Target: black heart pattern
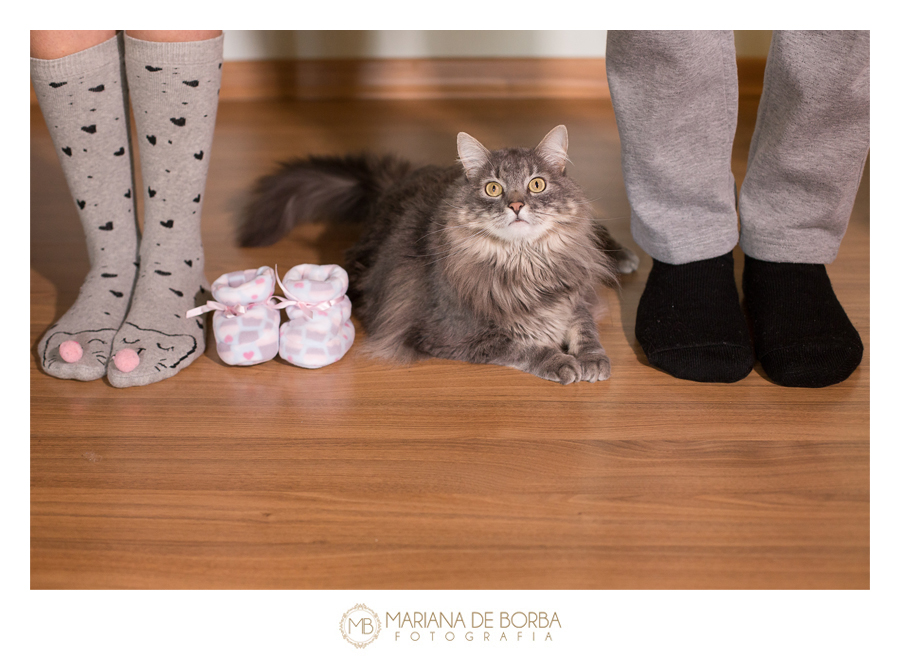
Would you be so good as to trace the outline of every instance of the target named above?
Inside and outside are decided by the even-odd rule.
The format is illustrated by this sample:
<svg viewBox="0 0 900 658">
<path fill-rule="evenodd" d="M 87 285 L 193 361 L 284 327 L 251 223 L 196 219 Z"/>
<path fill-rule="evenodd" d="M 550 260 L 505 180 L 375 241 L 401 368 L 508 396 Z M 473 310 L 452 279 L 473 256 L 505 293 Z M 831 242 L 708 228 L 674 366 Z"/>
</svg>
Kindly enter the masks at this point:
<svg viewBox="0 0 900 658">
<path fill-rule="evenodd" d="M 124 197 L 127 198 L 131 198 L 131 191 L 130 189 L 125 193 Z"/>
<path fill-rule="evenodd" d="M 199 81 L 197 80 L 193 80 L 191 81 L 183 81 L 183 84 L 195 88 L 199 85 Z"/>
<path fill-rule="evenodd" d="M 91 92 L 100 92 L 104 91 L 105 88 L 103 84 L 93 88 L 89 88 L 90 93 Z"/>
<path fill-rule="evenodd" d="M 148 194 L 150 198 L 154 197 L 156 195 L 156 191 L 151 188 L 148 187 Z"/>
<path fill-rule="evenodd" d="M 119 156 L 124 155 L 125 151 L 124 146 L 122 147 L 120 147 L 120 149 L 114 153 L 114 156 Z"/>
<path fill-rule="evenodd" d="M 202 160 L 204 155 L 204 153 L 202 150 L 198 153 L 195 153 L 194 155 L 195 159 L 200 160 Z"/>
<path fill-rule="evenodd" d="M 200 202 L 201 196 L 199 193 L 196 198 L 193 199 L 193 202 L 198 203 Z"/>
<path fill-rule="evenodd" d="M 72 153 L 72 148 L 67 146 L 62 148 L 62 152 L 71 157 Z"/>
<path fill-rule="evenodd" d="M 82 200 L 77 200 L 76 198 L 76 202 L 78 206 L 80 209 L 84 209 L 86 204 L 86 202 Z"/>
<path fill-rule="evenodd" d="M 105 231 L 109 231 L 113 230 L 113 223 L 112 221 L 108 221 L 105 225 L 98 227 L 101 230 Z"/>
<path fill-rule="evenodd" d="M 192 267 L 192 260 L 184 260 L 184 263 L 188 265 L 190 267 Z"/>
<path fill-rule="evenodd" d="M 156 143 L 156 137 L 153 135 L 147 135 L 146 137 L 148 141 L 151 145 L 155 145 Z"/>
<path fill-rule="evenodd" d="M 186 119 L 183 117 L 179 118 L 170 118 L 170 121 L 175 125 L 179 127 L 182 127 L 186 125 Z"/>
<path fill-rule="evenodd" d="M 89 134 L 93 134 L 96 133 L 96 126 L 97 125 L 93 124 L 92 125 L 86 126 L 81 127 L 81 130 Z"/>
<path fill-rule="evenodd" d="M 163 221 L 160 222 L 161 225 L 166 228 L 172 228 L 174 225 L 174 220 L 170 219 L 169 220 Z"/>
</svg>

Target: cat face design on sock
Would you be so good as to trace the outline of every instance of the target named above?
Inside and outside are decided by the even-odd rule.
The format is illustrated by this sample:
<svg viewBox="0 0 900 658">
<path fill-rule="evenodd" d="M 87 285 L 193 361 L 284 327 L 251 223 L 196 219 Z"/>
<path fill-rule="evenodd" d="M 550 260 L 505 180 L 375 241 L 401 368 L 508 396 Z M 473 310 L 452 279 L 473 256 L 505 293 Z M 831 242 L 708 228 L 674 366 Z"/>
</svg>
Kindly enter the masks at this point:
<svg viewBox="0 0 900 658">
<path fill-rule="evenodd" d="M 95 362 L 105 367 L 109 358 L 113 338 L 116 332 L 116 328 L 104 328 L 74 332 L 60 331 L 52 332 L 46 339 L 41 356 L 42 365 L 45 370 L 54 364 L 61 363 L 66 363 L 60 355 L 59 348 L 61 344 L 67 341 L 77 341 L 82 348 L 83 356 L 75 363 L 84 362 Z"/>
<path fill-rule="evenodd" d="M 135 351 L 140 359 L 139 369 L 144 372 L 150 367 L 158 372 L 170 368 L 175 368 L 191 355 L 197 351 L 198 343 L 196 338 L 188 334 L 169 334 L 158 330 L 143 328 L 131 322 L 126 321 L 121 328 L 117 337 L 121 342 L 121 349 L 127 348 Z"/>
</svg>

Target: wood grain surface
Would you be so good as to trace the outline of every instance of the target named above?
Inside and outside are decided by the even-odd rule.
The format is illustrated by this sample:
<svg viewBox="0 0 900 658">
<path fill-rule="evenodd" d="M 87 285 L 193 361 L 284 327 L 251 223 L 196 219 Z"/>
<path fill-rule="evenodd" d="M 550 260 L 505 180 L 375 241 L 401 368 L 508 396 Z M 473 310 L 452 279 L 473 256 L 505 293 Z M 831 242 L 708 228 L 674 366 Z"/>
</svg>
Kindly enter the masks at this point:
<svg viewBox="0 0 900 658">
<path fill-rule="evenodd" d="M 40 112 L 31 109 L 31 585 L 39 588 L 499 588 L 869 588 L 869 206 L 866 174 L 839 257 L 828 269 L 836 291 L 867 346 L 862 366 L 847 382 L 823 390 L 789 389 L 770 383 L 759 368 L 736 385 L 704 384 L 677 380 L 648 366 L 634 335 L 634 317 L 651 259 L 606 295 L 608 310 L 599 327 L 614 368 L 609 382 L 562 387 L 515 370 L 436 360 L 403 367 L 366 357 L 364 332 L 344 360 L 320 370 L 300 370 L 279 359 L 250 368 L 227 367 L 209 344 L 207 353 L 173 379 L 145 387 L 117 390 L 103 380 L 87 383 L 52 379 L 38 368 L 34 348 L 44 330 L 72 304 L 89 266 L 80 225 Z M 209 280 L 231 270 L 277 264 L 282 272 L 299 262 L 337 263 L 354 236 L 321 226 L 301 227 L 276 246 L 238 249 L 231 234 L 234 212 L 254 179 L 291 155 L 369 150 L 395 152 L 422 163 L 452 163 L 457 131 L 467 131 L 490 147 L 536 144 L 551 127 L 564 122 L 570 133 L 570 174 L 583 185 L 615 235 L 631 246 L 614 116 L 608 100 L 490 100 L 221 103 L 204 206 L 203 232 Z M 758 99 L 742 98 L 734 156 L 734 175 L 742 180 Z"/>
<path fill-rule="evenodd" d="M 506 99 L 610 99 L 605 60 L 601 58 L 418 58 L 389 59 L 370 59 L 260 60 L 224 62 L 220 100 L 226 101 L 331 100 Z M 739 94 L 757 96 L 761 94 L 766 57 L 738 57 Z M 30 87 L 30 104 L 37 105 L 37 97 Z"/>
</svg>

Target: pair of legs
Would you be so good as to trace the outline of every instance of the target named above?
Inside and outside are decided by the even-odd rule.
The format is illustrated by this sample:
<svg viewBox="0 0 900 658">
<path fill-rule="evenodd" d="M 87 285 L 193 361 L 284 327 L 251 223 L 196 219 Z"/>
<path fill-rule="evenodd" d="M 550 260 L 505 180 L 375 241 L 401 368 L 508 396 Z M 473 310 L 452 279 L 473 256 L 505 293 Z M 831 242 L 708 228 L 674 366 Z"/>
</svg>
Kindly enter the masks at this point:
<svg viewBox="0 0 900 658">
<path fill-rule="evenodd" d="M 732 32 L 610 32 L 608 39 L 607 65 L 610 88 L 622 144 L 623 173 L 632 210 L 632 235 L 654 262 L 638 311 L 635 334 L 652 364 L 678 377 L 700 381 L 736 381 L 749 374 L 757 357 L 768 375 L 777 383 L 790 386 L 826 386 L 843 380 L 855 370 L 862 357 L 862 342 L 833 293 L 824 265 L 833 261 L 845 232 L 869 147 L 869 32 L 776 32 L 773 37 L 746 176 L 737 200 L 730 158 L 737 121 L 738 87 Z M 743 288 L 751 330 L 738 303 L 731 253 L 738 241 L 745 255 Z"/>
<path fill-rule="evenodd" d="M 186 311 L 200 304 L 207 293 L 200 230 L 200 217 L 220 87 L 223 38 L 220 31 L 127 31 L 31 31 L 31 68 L 32 82 L 85 233 L 91 268 L 74 305 L 46 332 L 37 346 L 41 367 L 58 378 L 92 380 L 105 376 L 116 387 L 148 384 L 172 376 L 203 353 L 205 347 L 203 318 L 187 318 Z M 133 109 L 143 179 L 140 191 L 135 187 L 129 108 Z M 144 194 L 144 227 L 140 235 L 136 214 L 136 194 Z"/>
</svg>

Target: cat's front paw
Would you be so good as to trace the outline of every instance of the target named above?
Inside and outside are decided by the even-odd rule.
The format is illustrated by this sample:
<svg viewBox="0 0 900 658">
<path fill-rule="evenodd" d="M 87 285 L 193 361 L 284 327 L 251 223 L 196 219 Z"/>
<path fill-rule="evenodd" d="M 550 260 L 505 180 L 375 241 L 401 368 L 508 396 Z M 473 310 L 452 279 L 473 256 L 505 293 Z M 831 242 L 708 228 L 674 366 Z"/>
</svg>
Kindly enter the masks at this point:
<svg viewBox="0 0 900 658">
<path fill-rule="evenodd" d="M 558 378 L 557 381 L 564 385 L 573 383 L 579 380 L 579 372 L 578 371 L 577 364 L 564 364 L 559 367 L 556 374 Z"/>
<path fill-rule="evenodd" d="M 577 359 L 580 369 L 580 381 L 594 382 L 607 380 L 610 376 L 611 368 L 608 356 L 603 352 L 580 354 Z"/>
<path fill-rule="evenodd" d="M 579 381 L 581 370 L 579 363 L 573 356 L 560 352 L 546 359 L 532 372 L 541 378 L 560 383 L 564 385 Z"/>
</svg>

